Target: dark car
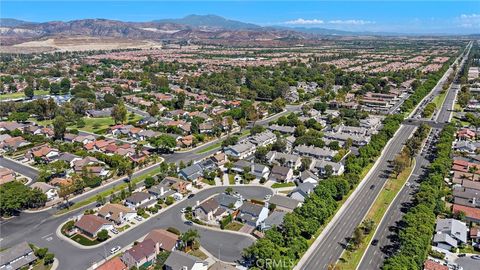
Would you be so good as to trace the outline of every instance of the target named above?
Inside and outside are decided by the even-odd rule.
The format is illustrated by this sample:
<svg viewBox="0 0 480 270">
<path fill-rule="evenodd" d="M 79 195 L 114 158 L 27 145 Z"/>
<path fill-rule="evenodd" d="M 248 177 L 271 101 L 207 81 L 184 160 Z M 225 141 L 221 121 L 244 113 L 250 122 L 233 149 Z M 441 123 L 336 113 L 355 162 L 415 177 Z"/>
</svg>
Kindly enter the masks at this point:
<svg viewBox="0 0 480 270">
<path fill-rule="evenodd" d="M 379 241 L 376 239 L 375 239 L 370 243 L 374 246 L 378 246 L 377 245 Z"/>
<path fill-rule="evenodd" d="M 191 194 L 186 198 L 190 199 L 194 197 L 195 195 L 196 194 Z"/>
<path fill-rule="evenodd" d="M 375 187 L 375 185 L 371 185 L 370 188 L 370 190 L 373 190 Z"/>
<path fill-rule="evenodd" d="M 467 255 L 464 253 L 460 253 L 462 254 L 458 254 L 458 257 L 464 257 Z"/>
<path fill-rule="evenodd" d="M 184 222 L 186 223 L 184 224 L 191 226 L 193 225 L 193 222 L 189 220 Z"/>
</svg>

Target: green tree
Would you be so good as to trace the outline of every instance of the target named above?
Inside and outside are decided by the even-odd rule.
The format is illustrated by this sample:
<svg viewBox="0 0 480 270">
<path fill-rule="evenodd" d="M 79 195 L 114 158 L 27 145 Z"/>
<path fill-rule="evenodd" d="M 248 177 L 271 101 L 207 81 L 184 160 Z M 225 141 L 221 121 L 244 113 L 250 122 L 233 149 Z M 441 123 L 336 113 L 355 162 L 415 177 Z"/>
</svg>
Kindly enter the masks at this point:
<svg viewBox="0 0 480 270">
<path fill-rule="evenodd" d="M 24 89 L 24 94 L 26 97 L 30 99 L 33 98 L 34 94 L 34 89 L 32 87 L 28 86 Z"/>
<path fill-rule="evenodd" d="M 248 123 L 247 122 L 245 118 L 241 118 L 238 122 L 238 123 L 242 130 L 246 127 Z"/>
<path fill-rule="evenodd" d="M 108 231 L 104 229 L 102 230 L 101 231 L 97 233 L 97 240 L 101 242 L 102 242 L 108 239 L 109 238 Z"/>
<path fill-rule="evenodd" d="M 118 104 L 113 107 L 111 115 L 115 122 L 115 123 L 119 124 L 120 123 L 124 123 L 127 119 L 127 110 L 123 102 L 124 101 L 119 101 Z"/>
<path fill-rule="evenodd" d="M 53 121 L 54 135 L 55 139 L 63 139 L 66 131 L 66 122 L 64 117 L 62 116 L 57 116 Z"/>
</svg>

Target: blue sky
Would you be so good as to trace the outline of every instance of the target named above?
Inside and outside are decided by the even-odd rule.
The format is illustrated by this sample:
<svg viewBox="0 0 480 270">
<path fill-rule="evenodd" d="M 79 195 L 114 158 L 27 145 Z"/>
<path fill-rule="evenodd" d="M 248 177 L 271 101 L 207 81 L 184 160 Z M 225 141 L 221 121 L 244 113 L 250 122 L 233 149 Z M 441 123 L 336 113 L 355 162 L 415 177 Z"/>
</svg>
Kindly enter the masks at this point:
<svg viewBox="0 0 480 270">
<path fill-rule="evenodd" d="M 363 31 L 380 31 L 406 33 L 480 33 L 480 1 L 333 1 L 172 1 L 39 1 L 10 1 L 0 0 L 0 18 L 13 18 L 38 22 L 57 20 L 67 21 L 76 19 L 93 18 L 103 18 L 130 21 L 147 21 L 165 18 L 178 18 L 190 14 L 215 14 L 228 18 L 263 25 L 278 25 L 296 27 L 319 27 L 344 30 Z"/>
</svg>

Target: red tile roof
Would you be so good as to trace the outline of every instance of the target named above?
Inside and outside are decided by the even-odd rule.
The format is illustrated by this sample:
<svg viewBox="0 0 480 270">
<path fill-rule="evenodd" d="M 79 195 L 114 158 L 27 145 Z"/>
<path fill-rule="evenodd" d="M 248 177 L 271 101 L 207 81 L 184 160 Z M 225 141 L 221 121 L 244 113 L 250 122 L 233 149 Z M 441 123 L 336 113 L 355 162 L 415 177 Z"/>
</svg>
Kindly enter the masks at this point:
<svg viewBox="0 0 480 270">
<path fill-rule="evenodd" d="M 123 263 L 119 257 L 115 257 L 107 261 L 99 267 L 95 269 L 97 270 L 124 270 L 128 269 L 126 265 Z"/>
<path fill-rule="evenodd" d="M 478 220 L 480 220 L 480 208 L 474 208 L 456 204 L 453 205 L 453 210 L 452 210 L 454 213 L 459 212 L 464 212 L 466 217 Z"/>
<path fill-rule="evenodd" d="M 446 266 L 440 264 L 431 260 L 426 260 L 424 264 L 424 270 L 447 270 L 450 269 Z"/>
</svg>

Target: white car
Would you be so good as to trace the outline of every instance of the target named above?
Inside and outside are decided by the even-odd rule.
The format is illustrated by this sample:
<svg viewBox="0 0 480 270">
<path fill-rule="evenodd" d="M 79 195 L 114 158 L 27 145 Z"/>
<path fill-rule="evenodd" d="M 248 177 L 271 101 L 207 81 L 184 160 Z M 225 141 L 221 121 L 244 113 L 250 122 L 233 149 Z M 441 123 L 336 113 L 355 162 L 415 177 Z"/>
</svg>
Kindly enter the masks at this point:
<svg viewBox="0 0 480 270">
<path fill-rule="evenodd" d="M 271 195 L 269 194 L 264 197 L 266 199 L 264 200 L 269 200 L 271 197 Z"/>
<path fill-rule="evenodd" d="M 140 216 L 135 216 L 134 219 L 136 219 L 137 221 L 141 221 L 144 219 Z"/>
<path fill-rule="evenodd" d="M 115 246 L 117 247 L 113 247 L 110 251 L 111 254 L 114 254 L 120 250 L 122 248 L 119 246 Z"/>
<path fill-rule="evenodd" d="M 182 208 L 181 211 L 181 213 L 186 213 L 186 208 Z"/>
<path fill-rule="evenodd" d="M 110 230 L 113 234 L 117 234 L 120 232 L 114 228 Z"/>
</svg>

